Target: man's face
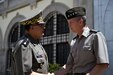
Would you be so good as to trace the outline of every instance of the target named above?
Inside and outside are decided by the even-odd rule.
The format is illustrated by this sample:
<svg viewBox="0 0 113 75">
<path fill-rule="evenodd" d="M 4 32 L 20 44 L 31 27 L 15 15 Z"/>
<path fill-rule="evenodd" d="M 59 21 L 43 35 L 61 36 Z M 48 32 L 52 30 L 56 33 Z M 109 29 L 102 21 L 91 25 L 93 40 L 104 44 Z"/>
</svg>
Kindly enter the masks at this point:
<svg viewBox="0 0 113 75">
<path fill-rule="evenodd" d="M 81 22 L 82 21 L 77 18 L 73 18 L 68 20 L 69 26 L 70 29 L 74 32 L 78 32 L 79 28 L 80 29 Z"/>
<path fill-rule="evenodd" d="M 35 25 L 31 26 L 32 35 L 33 35 L 35 39 L 40 39 L 44 34 L 44 27 L 45 29 L 44 24 L 37 24 L 39 25 Z"/>
</svg>

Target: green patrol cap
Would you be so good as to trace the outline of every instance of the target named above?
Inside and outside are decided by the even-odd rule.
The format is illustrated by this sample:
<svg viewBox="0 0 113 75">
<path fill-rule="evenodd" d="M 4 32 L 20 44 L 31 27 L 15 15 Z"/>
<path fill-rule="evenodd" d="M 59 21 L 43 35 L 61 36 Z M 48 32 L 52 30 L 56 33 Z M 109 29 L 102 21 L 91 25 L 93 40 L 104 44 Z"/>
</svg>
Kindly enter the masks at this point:
<svg viewBox="0 0 113 75">
<path fill-rule="evenodd" d="M 72 8 L 66 11 L 65 14 L 67 18 L 68 19 L 75 18 L 73 17 L 85 16 L 86 15 L 86 11 L 84 7 L 76 7 Z"/>
</svg>

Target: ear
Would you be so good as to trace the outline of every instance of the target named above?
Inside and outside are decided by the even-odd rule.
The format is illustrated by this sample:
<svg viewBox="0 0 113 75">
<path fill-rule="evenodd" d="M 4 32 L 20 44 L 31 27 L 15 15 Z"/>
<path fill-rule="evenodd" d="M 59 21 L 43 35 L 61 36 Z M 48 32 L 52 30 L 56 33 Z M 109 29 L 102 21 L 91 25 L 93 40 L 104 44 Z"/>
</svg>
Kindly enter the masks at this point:
<svg viewBox="0 0 113 75">
<path fill-rule="evenodd" d="M 81 18 L 79 22 L 80 22 L 81 26 L 83 23 L 83 19 Z"/>
</svg>

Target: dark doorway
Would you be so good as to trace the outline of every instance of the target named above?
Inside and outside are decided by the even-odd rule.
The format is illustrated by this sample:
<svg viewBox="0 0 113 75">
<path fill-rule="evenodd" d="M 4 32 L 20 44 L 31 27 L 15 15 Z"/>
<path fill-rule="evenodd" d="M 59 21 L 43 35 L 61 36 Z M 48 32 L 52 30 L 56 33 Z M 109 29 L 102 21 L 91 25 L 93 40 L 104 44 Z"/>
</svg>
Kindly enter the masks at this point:
<svg viewBox="0 0 113 75">
<path fill-rule="evenodd" d="M 11 72 L 11 62 L 12 52 L 12 48 L 13 50 L 15 43 L 18 42 L 16 41 L 20 39 L 20 38 L 24 33 L 24 27 L 19 25 L 19 23 L 15 23 L 9 33 L 8 42 L 8 49 L 7 53 L 6 66 L 6 75 L 12 75 Z"/>
</svg>

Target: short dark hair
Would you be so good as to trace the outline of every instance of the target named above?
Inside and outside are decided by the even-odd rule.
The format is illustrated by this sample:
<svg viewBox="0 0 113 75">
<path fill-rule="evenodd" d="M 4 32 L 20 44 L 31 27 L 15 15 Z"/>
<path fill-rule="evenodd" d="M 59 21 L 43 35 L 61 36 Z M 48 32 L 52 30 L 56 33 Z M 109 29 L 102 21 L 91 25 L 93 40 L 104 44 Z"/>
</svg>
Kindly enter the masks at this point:
<svg viewBox="0 0 113 75">
<path fill-rule="evenodd" d="M 66 11 L 65 14 L 67 18 L 67 19 L 71 19 L 71 18 L 84 16 L 86 15 L 86 9 L 83 7 L 76 7 L 72 8 Z"/>
</svg>

